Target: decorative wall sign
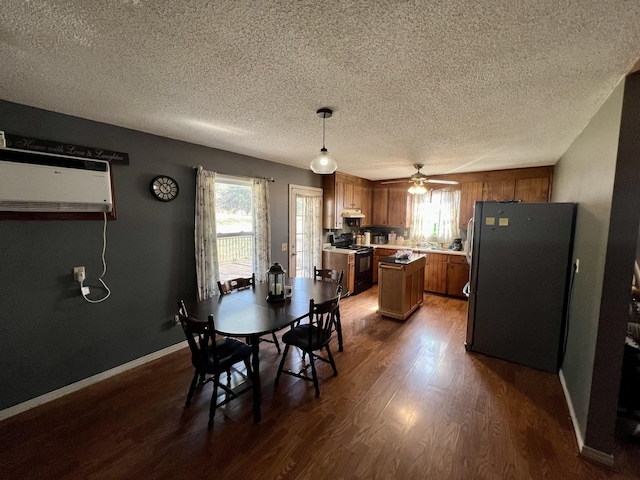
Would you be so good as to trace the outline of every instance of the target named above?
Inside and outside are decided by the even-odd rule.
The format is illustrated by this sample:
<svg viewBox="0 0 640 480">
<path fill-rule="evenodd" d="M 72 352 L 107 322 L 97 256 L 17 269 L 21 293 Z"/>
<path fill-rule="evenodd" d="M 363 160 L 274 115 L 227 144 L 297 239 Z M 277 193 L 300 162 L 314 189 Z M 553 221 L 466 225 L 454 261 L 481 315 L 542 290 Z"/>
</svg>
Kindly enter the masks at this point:
<svg viewBox="0 0 640 480">
<path fill-rule="evenodd" d="M 109 161 L 112 164 L 125 165 L 129 165 L 129 158 L 127 153 L 117 152 L 98 148 L 82 146 L 31 138 L 10 134 L 5 132 L 6 143 L 6 147 L 9 148 L 55 154 L 103 160 Z"/>
</svg>

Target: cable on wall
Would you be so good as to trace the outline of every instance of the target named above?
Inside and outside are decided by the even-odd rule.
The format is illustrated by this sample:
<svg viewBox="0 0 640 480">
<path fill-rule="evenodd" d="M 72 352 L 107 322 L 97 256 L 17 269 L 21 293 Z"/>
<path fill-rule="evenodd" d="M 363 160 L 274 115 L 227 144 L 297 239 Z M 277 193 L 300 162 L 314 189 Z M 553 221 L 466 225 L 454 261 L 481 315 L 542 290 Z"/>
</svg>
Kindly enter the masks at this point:
<svg viewBox="0 0 640 480">
<path fill-rule="evenodd" d="M 88 287 L 84 287 L 84 280 L 80 281 L 81 290 L 83 297 L 87 302 L 92 303 L 99 303 L 105 300 L 110 296 L 111 292 L 107 285 L 103 280 L 104 275 L 106 274 L 107 268 L 105 257 L 106 249 L 106 240 L 107 218 L 106 213 L 107 212 L 103 213 L 104 218 L 103 235 L 103 245 L 101 259 L 102 259 L 103 269 L 102 273 L 98 279 L 107 291 L 107 294 L 102 298 L 94 300 L 87 297 L 88 291 Z"/>
</svg>

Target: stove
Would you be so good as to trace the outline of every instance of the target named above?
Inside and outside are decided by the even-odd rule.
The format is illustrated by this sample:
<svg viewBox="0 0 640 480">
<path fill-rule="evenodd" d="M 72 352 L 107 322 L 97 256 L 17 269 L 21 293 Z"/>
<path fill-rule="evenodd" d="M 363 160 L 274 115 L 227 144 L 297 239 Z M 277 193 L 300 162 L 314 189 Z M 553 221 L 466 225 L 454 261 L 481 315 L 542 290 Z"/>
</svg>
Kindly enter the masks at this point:
<svg viewBox="0 0 640 480">
<path fill-rule="evenodd" d="M 345 249 L 354 250 L 355 254 L 355 274 L 354 290 L 353 294 L 359 293 L 371 287 L 373 283 L 373 254 L 374 248 L 370 246 L 357 245 L 353 241 L 353 233 L 344 233 L 340 235 L 334 235 L 331 239 L 332 246 Z"/>
</svg>

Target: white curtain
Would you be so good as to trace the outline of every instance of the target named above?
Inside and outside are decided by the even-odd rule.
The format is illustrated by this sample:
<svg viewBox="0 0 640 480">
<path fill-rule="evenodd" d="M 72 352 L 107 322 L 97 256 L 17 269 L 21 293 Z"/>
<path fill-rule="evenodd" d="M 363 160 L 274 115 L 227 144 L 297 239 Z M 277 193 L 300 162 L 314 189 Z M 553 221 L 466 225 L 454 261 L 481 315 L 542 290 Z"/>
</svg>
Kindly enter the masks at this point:
<svg viewBox="0 0 640 480">
<path fill-rule="evenodd" d="M 301 208 L 302 216 L 302 223 L 301 227 L 302 239 L 302 244 L 299 243 L 296 252 L 296 262 L 297 270 L 302 269 L 304 276 L 310 278 L 314 277 L 314 266 L 321 267 L 321 261 L 322 221 L 322 196 L 314 196 L 296 195 L 296 206 Z"/>
<path fill-rule="evenodd" d="M 440 200 L 440 215 L 438 225 L 438 230 L 439 242 L 445 243 L 445 246 L 452 244 L 454 238 L 460 238 L 459 217 L 460 190 L 446 189 L 441 191 Z"/>
<path fill-rule="evenodd" d="M 198 167 L 196 181 L 195 230 L 195 249 L 198 296 L 199 300 L 210 298 L 218 294 L 217 282 L 219 278 L 219 268 L 217 252 L 215 193 L 215 183 L 216 173 Z"/>
<path fill-rule="evenodd" d="M 423 195 L 416 195 L 413 200 L 413 218 L 410 231 L 412 239 L 418 242 L 435 242 L 442 243 L 446 246 L 450 245 L 454 238 L 460 238 L 459 219 L 459 212 L 460 194 L 459 190 L 444 189 L 432 191 Z M 436 238 L 433 238 L 434 232 Z"/>
<path fill-rule="evenodd" d="M 266 281 L 267 277 L 267 272 L 271 265 L 271 236 L 270 207 L 268 183 L 267 179 L 253 179 L 253 209 L 255 232 L 255 257 L 254 259 L 256 280 L 261 281 Z"/>
<path fill-rule="evenodd" d="M 410 231 L 410 238 L 416 242 L 425 242 L 433 229 L 434 222 L 430 215 L 429 215 L 431 207 L 431 192 L 421 195 L 414 195 L 412 206 L 412 221 Z"/>
</svg>

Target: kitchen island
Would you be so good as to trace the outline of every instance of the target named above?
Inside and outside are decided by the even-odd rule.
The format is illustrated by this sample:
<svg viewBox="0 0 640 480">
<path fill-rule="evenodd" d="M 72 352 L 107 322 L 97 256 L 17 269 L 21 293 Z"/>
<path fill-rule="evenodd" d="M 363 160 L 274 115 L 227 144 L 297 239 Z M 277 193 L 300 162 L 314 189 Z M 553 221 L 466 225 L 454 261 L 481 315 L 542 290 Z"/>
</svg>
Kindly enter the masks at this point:
<svg viewBox="0 0 640 480">
<path fill-rule="evenodd" d="M 402 320 L 406 319 L 422 304 L 424 287 L 424 271 L 426 258 L 424 254 L 415 254 L 406 259 L 399 259 L 394 256 L 380 258 L 378 264 L 378 313 L 384 316 Z"/>
</svg>

